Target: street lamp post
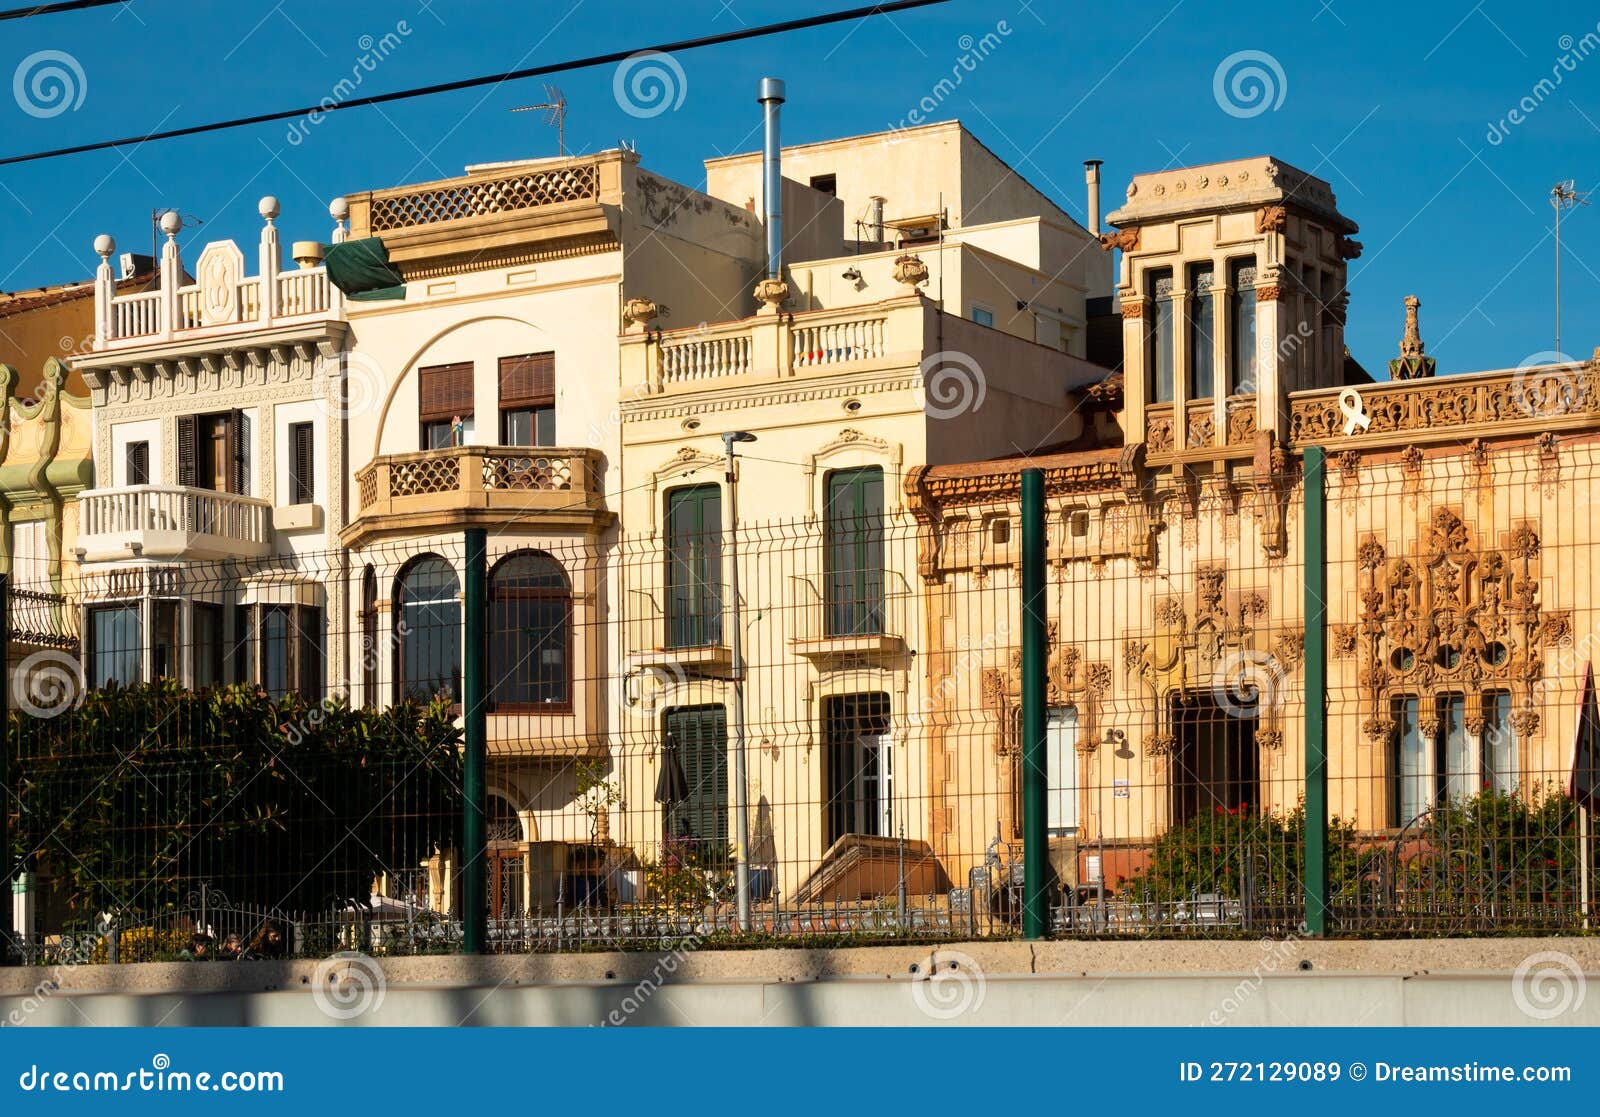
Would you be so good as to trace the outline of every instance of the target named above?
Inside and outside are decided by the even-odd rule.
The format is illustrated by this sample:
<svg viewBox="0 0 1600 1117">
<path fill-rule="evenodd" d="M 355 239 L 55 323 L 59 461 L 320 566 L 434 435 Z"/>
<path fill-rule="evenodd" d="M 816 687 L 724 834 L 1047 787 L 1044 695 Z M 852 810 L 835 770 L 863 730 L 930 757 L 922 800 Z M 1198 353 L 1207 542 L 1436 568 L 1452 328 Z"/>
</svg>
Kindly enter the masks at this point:
<svg viewBox="0 0 1600 1117">
<path fill-rule="evenodd" d="M 722 433 L 726 455 L 726 479 L 729 508 L 729 586 L 732 613 L 730 641 L 733 681 L 733 768 L 735 849 L 736 859 L 736 913 L 739 932 L 750 931 L 750 888 L 748 854 L 748 799 L 744 694 L 745 668 L 743 653 L 742 608 L 739 585 L 738 515 L 734 444 L 756 442 L 756 437 L 748 432 L 735 431 Z"/>
</svg>

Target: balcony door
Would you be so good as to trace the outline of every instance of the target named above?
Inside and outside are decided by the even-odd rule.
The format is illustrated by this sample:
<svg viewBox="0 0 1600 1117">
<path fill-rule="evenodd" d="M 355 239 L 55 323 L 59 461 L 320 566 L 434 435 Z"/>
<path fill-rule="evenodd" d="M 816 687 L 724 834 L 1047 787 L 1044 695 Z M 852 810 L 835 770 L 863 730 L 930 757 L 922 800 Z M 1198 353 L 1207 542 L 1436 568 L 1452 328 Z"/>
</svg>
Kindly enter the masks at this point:
<svg viewBox="0 0 1600 1117">
<path fill-rule="evenodd" d="M 177 448 L 178 484 L 184 487 L 244 495 L 249 493 L 249 459 L 250 421 L 244 411 L 179 416 L 177 422 Z"/>
</svg>

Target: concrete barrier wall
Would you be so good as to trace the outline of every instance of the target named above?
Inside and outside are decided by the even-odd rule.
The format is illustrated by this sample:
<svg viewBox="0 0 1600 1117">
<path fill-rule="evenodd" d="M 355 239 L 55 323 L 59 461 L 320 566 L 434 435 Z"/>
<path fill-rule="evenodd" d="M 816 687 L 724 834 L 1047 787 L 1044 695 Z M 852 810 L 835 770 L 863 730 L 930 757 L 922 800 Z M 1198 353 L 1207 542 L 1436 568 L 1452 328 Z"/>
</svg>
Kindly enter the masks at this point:
<svg viewBox="0 0 1600 1117">
<path fill-rule="evenodd" d="M 31 1025 L 596 1025 L 1007 1025 L 1011 1026 L 1286 1025 L 1354 1026 L 1600 1024 L 1600 995 L 1586 997 L 1587 974 L 1600 974 L 1600 942 L 1582 939 L 1498 940 L 991 943 L 814 950 L 773 950 L 329 960 L 322 962 L 169 963 L 0 970 L 0 1021 Z"/>
</svg>

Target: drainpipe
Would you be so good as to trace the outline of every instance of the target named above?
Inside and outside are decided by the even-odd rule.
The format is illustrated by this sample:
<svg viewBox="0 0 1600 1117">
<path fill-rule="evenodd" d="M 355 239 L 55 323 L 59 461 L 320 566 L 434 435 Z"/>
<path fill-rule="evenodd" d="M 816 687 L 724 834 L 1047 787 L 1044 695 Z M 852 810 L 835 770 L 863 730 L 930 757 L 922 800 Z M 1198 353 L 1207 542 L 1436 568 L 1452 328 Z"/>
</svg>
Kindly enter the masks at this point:
<svg viewBox="0 0 1600 1117">
<path fill-rule="evenodd" d="M 767 278 L 781 279 L 782 271 L 781 159 L 780 144 L 780 107 L 786 99 L 784 81 L 769 77 L 761 79 L 758 101 L 764 106 L 764 142 L 763 149 L 764 199 L 767 239 Z"/>
</svg>

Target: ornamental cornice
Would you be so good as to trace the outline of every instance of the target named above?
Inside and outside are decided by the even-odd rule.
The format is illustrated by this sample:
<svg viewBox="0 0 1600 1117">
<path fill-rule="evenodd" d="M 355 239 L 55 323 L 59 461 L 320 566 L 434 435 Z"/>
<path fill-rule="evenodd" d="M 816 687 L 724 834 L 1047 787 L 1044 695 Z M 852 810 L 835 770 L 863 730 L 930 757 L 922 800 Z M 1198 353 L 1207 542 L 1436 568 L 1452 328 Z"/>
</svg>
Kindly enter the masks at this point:
<svg viewBox="0 0 1600 1117">
<path fill-rule="evenodd" d="M 886 378 L 841 380 L 802 384 L 775 390 L 769 385 L 712 391 L 678 397 L 668 404 L 657 397 L 639 401 L 625 401 L 621 408 L 623 423 L 638 423 L 664 419 L 678 419 L 706 413 L 733 411 L 762 406 L 783 406 L 817 401 L 896 392 L 912 393 L 921 387 L 920 376 L 896 374 Z"/>
</svg>

